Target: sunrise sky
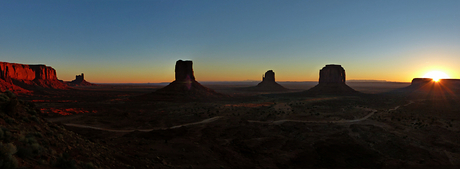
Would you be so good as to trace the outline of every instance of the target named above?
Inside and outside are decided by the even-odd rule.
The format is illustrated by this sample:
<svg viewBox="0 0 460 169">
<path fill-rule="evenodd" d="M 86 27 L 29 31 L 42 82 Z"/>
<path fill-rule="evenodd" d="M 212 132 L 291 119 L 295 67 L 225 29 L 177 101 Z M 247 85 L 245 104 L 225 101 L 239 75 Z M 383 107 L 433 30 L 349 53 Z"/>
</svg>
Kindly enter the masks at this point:
<svg viewBox="0 0 460 169">
<path fill-rule="evenodd" d="M 340 64 L 345 68 L 348 80 L 382 80 L 407 82 L 416 77 L 421 77 L 429 71 L 436 70 L 444 72 L 452 78 L 460 78 L 460 0 L 427 1 L 419 0 L 370 1 L 366 0 L 294 0 L 290 1 L 252 0 L 211 0 L 207 1 L 201 0 L 149 0 L 139 1 L 117 0 L 71 0 L 61 1 L 1 0 L 0 5 L 0 61 L 29 64 L 45 64 L 56 69 L 58 78 L 62 80 L 73 80 L 77 74 L 84 73 L 86 80 L 98 83 L 123 83 L 170 82 L 174 80 L 174 64 L 177 59 L 193 60 L 196 79 L 200 81 L 229 81 L 260 80 L 263 73 L 270 69 L 274 70 L 277 81 L 317 81 L 320 68 L 327 64 Z"/>
</svg>

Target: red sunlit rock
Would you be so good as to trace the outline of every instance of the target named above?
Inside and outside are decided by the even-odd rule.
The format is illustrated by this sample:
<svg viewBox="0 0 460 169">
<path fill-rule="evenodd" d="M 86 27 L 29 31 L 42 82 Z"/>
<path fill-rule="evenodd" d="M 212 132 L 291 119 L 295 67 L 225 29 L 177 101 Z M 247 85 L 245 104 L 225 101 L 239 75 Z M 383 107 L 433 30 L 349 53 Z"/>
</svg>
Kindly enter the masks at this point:
<svg viewBox="0 0 460 169">
<path fill-rule="evenodd" d="M 20 93 L 31 92 L 26 89 L 33 89 L 39 87 L 46 88 L 61 89 L 65 89 L 68 87 L 63 82 L 57 79 L 56 75 L 56 71 L 51 67 L 44 65 L 30 65 L 20 64 L 14 63 L 0 62 L 0 75 L 1 91 L 9 90 L 15 92 Z"/>
</svg>

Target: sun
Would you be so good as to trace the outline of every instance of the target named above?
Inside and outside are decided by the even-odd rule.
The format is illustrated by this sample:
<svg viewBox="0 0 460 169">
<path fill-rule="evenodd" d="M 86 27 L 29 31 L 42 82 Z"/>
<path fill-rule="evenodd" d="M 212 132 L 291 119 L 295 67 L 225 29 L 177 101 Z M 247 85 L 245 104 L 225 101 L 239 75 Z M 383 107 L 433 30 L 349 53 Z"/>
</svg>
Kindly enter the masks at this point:
<svg viewBox="0 0 460 169">
<path fill-rule="evenodd" d="M 427 73 L 422 77 L 427 78 L 432 78 L 433 80 L 433 81 L 437 82 L 441 79 L 445 79 L 450 77 L 445 73 L 440 71 L 431 71 Z"/>
</svg>

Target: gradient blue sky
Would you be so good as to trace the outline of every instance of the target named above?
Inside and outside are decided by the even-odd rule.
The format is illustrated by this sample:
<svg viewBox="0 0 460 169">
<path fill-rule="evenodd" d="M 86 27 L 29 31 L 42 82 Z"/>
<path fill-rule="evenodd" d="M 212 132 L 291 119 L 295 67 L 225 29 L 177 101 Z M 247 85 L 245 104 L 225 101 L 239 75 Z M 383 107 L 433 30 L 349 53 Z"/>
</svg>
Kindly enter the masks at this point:
<svg viewBox="0 0 460 169">
<path fill-rule="evenodd" d="M 260 80 L 263 73 L 270 69 L 275 70 L 277 81 L 317 81 L 320 68 L 329 63 L 340 64 L 346 69 L 347 79 L 368 79 L 398 81 L 409 81 L 415 77 L 419 77 L 431 70 L 442 70 L 453 78 L 460 78 L 460 0 L 438 0 L 396 0 L 392 1 L 358 0 L 273 1 L 269 0 L 251 1 L 200 0 L 196 1 L 164 0 L 140 1 L 114 0 L 67 0 L 63 1 L 1 0 L 0 5 L 0 61 L 30 64 L 45 64 L 57 69 L 58 78 L 64 80 L 73 80 L 76 74 L 84 73 L 87 80 L 91 82 L 169 82 L 174 80 L 174 64 L 177 59 L 190 59 L 194 61 L 195 76 L 198 81 L 227 81 Z"/>
</svg>

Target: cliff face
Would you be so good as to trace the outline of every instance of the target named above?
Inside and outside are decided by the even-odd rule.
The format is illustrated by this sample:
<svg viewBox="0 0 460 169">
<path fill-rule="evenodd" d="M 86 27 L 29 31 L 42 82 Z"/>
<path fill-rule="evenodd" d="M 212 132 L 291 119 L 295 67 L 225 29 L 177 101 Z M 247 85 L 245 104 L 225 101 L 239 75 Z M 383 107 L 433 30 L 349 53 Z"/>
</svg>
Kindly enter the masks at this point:
<svg viewBox="0 0 460 169">
<path fill-rule="evenodd" d="M 135 98 L 135 100 L 155 100 L 178 101 L 185 101 L 215 98 L 225 96 L 222 94 L 218 93 L 213 90 L 203 86 L 195 80 L 193 69 L 192 65 L 193 65 L 192 61 L 187 61 L 177 60 L 175 67 L 175 81 L 164 87 L 152 93 Z"/>
<path fill-rule="evenodd" d="M 304 92 L 304 93 L 308 94 L 317 95 L 325 94 L 340 95 L 345 95 L 356 94 L 360 93 L 356 91 L 347 85 L 345 83 L 345 72 L 344 68 L 340 65 L 327 65 L 320 70 L 319 84 L 312 88 Z"/>
<path fill-rule="evenodd" d="M 249 88 L 249 90 L 262 91 L 281 91 L 288 90 L 276 82 L 275 81 L 275 72 L 274 74 L 273 70 L 268 70 L 265 74 L 262 80 L 257 86 Z"/>
<path fill-rule="evenodd" d="M 275 82 L 275 72 L 274 74 L 273 70 L 268 70 L 265 74 L 264 78 L 263 76 L 263 81 L 271 82 Z"/>
<path fill-rule="evenodd" d="M 175 80 L 178 81 L 195 81 L 195 79 L 193 69 L 193 62 L 191 61 L 185 61 L 179 60 L 176 62 L 175 69 Z"/>
<path fill-rule="evenodd" d="M 20 64 L 14 63 L 0 62 L 0 77 L 1 89 L 2 91 L 9 90 L 20 92 L 25 92 L 29 91 L 23 88 L 42 87 L 47 88 L 64 89 L 68 87 L 65 84 L 57 79 L 56 75 L 56 71 L 51 67 L 44 65 L 30 65 Z"/>
<path fill-rule="evenodd" d="M 420 85 L 424 85 L 428 83 L 432 83 L 433 81 L 433 79 L 431 78 L 414 78 L 411 83 L 411 85 L 418 85 L 416 86 Z"/>
<path fill-rule="evenodd" d="M 345 71 L 341 65 L 327 65 L 320 70 L 320 75 L 319 82 L 320 84 L 329 83 L 341 83 L 345 84 Z"/>
</svg>

